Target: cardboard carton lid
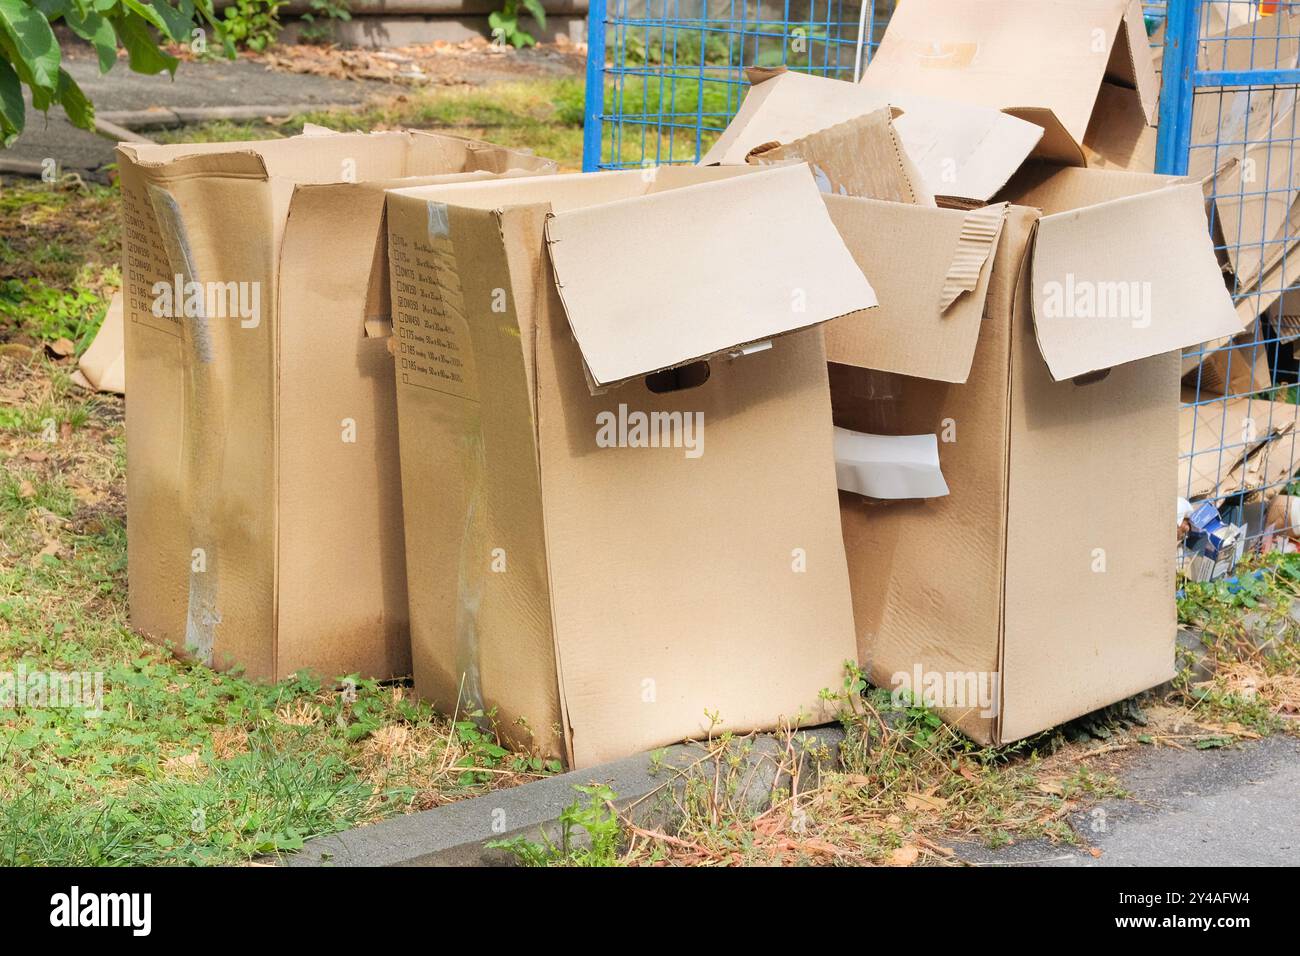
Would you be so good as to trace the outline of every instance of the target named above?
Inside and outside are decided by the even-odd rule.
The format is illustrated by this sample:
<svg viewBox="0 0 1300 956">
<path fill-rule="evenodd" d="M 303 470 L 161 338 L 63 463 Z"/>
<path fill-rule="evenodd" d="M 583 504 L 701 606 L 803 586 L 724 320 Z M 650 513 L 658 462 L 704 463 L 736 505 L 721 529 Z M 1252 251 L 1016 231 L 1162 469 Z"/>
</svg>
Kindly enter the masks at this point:
<svg viewBox="0 0 1300 956">
<path fill-rule="evenodd" d="M 760 168 L 744 175 L 553 214 L 546 222 L 546 236 L 559 295 L 593 382 L 603 387 L 761 341 L 875 305 L 877 297 L 833 226 L 807 165 Z"/>
<path fill-rule="evenodd" d="M 1041 127 L 993 109 L 978 109 L 966 103 L 938 99 L 902 89 L 868 87 L 839 80 L 792 72 L 750 71 L 752 85 L 732 122 L 702 159 L 701 164 L 741 165 L 753 149 L 772 143 L 789 144 L 824 129 L 889 106 L 898 110 L 893 126 L 932 195 L 956 197 L 981 202 L 989 200 L 1033 150 L 1043 134 Z"/>
<path fill-rule="evenodd" d="M 859 265 L 873 275 L 881 305 L 869 313 L 845 316 L 827 325 L 825 332 L 828 362 L 954 383 L 967 381 L 978 339 L 993 260 L 1006 209 L 1005 203 L 970 211 L 911 206 L 867 199 L 825 196 L 832 219 Z"/>
<path fill-rule="evenodd" d="M 1038 344 L 1054 380 L 1060 381 L 1236 333 L 1242 329 L 1210 241 L 1201 186 L 1158 176 L 1115 171 L 1060 168 L 1022 193 L 1016 201 L 1040 207 L 1046 214 L 1039 220 L 1031 258 L 1031 304 Z"/>
<path fill-rule="evenodd" d="M 1036 0 L 907 0 L 895 9 L 880 45 L 860 81 L 867 87 L 900 89 L 1008 111 L 1044 125 L 1047 130 L 1037 156 L 1082 165 L 1079 144 L 1083 141 L 1103 78 L 1135 91 L 1148 123 L 1154 123 L 1158 86 L 1138 0 L 1073 0 L 1067 3 Z"/>
</svg>

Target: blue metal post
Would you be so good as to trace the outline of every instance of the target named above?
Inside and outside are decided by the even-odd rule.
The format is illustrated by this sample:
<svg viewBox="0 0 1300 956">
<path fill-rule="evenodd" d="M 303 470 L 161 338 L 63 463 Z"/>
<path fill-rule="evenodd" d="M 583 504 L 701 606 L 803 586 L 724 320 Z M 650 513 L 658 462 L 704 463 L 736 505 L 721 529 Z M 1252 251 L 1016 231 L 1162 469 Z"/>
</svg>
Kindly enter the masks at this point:
<svg viewBox="0 0 1300 956">
<path fill-rule="evenodd" d="M 1162 67 L 1156 172 L 1174 175 L 1186 175 L 1190 142 L 1195 70 L 1197 63 L 1201 0 L 1168 0 Z"/>
<path fill-rule="evenodd" d="M 604 107 L 604 72 L 605 56 L 606 0 L 589 0 L 588 21 L 588 47 L 586 67 L 583 149 L 583 172 L 589 172 L 597 170 L 601 161 L 602 139 L 602 119 Z"/>
</svg>

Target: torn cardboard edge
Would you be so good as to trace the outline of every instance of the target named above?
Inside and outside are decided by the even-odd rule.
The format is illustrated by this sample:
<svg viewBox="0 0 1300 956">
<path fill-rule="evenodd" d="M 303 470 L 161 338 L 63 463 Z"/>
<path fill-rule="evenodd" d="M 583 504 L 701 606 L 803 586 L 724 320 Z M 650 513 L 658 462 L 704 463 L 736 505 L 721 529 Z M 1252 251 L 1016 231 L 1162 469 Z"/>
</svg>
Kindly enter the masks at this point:
<svg viewBox="0 0 1300 956">
<path fill-rule="evenodd" d="M 941 472 L 938 451 L 938 437 L 933 434 L 898 436 L 875 435 L 854 431 L 836 426 L 834 430 L 834 444 L 837 484 L 839 490 L 877 499 L 920 499 L 947 496 L 949 490 Z"/>
<path fill-rule="evenodd" d="M 960 294 L 973 291 L 978 284 L 988 259 L 993 253 L 1006 214 L 1006 203 L 999 204 L 966 212 L 952 259 L 945 274 L 939 312 L 946 312 Z"/>
</svg>

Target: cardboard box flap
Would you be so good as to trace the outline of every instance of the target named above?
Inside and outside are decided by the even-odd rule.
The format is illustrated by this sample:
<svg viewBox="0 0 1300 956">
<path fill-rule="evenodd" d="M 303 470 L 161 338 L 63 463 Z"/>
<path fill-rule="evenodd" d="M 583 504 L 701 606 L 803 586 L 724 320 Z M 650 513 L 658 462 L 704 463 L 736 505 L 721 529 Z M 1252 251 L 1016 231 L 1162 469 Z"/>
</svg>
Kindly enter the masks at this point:
<svg viewBox="0 0 1300 956">
<path fill-rule="evenodd" d="M 1032 309 L 1038 345 L 1054 379 L 1059 381 L 1240 332 L 1240 323 L 1223 280 L 1208 232 L 1202 190 L 1198 184 L 1180 184 L 1044 216 L 1039 222 L 1031 259 Z M 1136 174 L 1114 173 L 1123 178 Z"/>
<path fill-rule="evenodd" d="M 917 207 L 872 200 L 825 196 L 831 218 L 861 268 L 871 273 L 881 304 L 876 309 L 835 320 L 825 328 L 827 355 L 830 362 L 954 383 L 967 381 L 978 341 L 988 284 L 998 239 L 1005 217 L 1005 203 L 970 211 Z"/>
<path fill-rule="evenodd" d="M 546 237 L 559 294 L 593 383 L 608 386 L 767 339 L 875 305 L 876 296 L 834 228 L 807 166 L 759 168 L 750 174 L 551 215 L 546 224 Z"/>
<path fill-rule="evenodd" d="M 1150 174 L 1154 172 L 1157 140 L 1157 129 L 1149 124 L 1140 104 L 1126 90 L 1107 82 L 1102 84 L 1093 117 L 1083 144 L 1088 167 L 1131 170 Z"/>
<path fill-rule="evenodd" d="M 1142 0 L 1128 0 L 1121 29 L 1112 48 L 1104 77 L 1106 82 L 1135 90 L 1143 113 L 1149 125 L 1156 125 L 1160 85 L 1146 29 Z"/>
<path fill-rule="evenodd" d="M 868 87 L 902 89 L 1026 115 L 1025 109 L 1036 108 L 1050 112 L 1076 147 L 1083 141 L 1103 78 L 1132 90 L 1149 122 L 1154 122 L 1158 85 L 1146 38 L 1139 0 L 1072 0 L 1068 3 L 1037 0 L 909 0 L 898 5 L 860 82 Z M 1070 155 L 1069 147 L 1056 135 L 1052 124 L 1036 155 L 1057 160 Z"/>
<path fill-rule="evenodd" d="M 1013 107 L 1005 108 L 1006 113 L 1040 128 L 1040 138 L 1032 153 L 1033 157 L 1047 162 L 1067 166 L 1086 166 L 1086 152 L 1051 109 L 1040 107 Z"/>
<path fill-rule="evenodd" d="M 789 144 L 817 132 L 886 107 L 899 111 L 893 123 L 903 147 L 916 165 L 930 194 L 987 202 L 1033 151 L 1043 133 L 1039 126 L 994 109 L 981 109 L 966 103 L 940 99 L 895 87 L 872 88 L 835 79 L 791 72 L 766 73 L 751 87 L 731 123 L 701 160 L 701 164 L 741 165 L 753 149 L 772 143 Z"/>
</svg>

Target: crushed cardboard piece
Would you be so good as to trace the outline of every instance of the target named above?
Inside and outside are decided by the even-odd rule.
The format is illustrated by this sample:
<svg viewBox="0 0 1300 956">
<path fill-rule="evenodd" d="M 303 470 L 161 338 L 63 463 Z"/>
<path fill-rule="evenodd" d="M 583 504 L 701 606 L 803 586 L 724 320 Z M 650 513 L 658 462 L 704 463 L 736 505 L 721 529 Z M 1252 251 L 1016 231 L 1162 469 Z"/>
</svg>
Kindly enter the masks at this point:
<svg viewBox="0 0 1300 956">
<path fill-rule="evenodd" d="M 878 499 L 921 499 L 945 496 L 950 492 L 940 469 L 937 436 L 933 434 L 900 436 L 873 435 L 837 427 L 834 431 L 837 486 L 842 491 Z"/>
<path fill-rule="evenodd" d="M 735 165 L 743 163 L 753 149 L 772 143 L 791 143 L 808 135 L 889 106 L 899 111 L 892 122 L 904 147 L 918 169 L 928 192 L 936 197 L 980 204 L 989 201 L 1028 157 L 1043 134 L 1040 127 L 1001 112 L 899 90 L 871 89 L 844 81 L 795 72 L 750 71 L 752 85 L 732 121 L 701 160 L 701 165 Z"/>
<path fill-rule="evenodd" d="M 1180 425 L 1178 494 L 1191 500 L 1209 497 L 1217 500 L 1242 492 L 1253 493 L 1282 481 L 1296 470 L 1296 426 L 1300 418 L 1300 405 L 1242 397 L 1197 402 L 1194 392 L 1185 392 L 1180 410 Z"/>
<path fill-rule="evenodd" d="M 945 274 L 944 286 L 940 303 L 940 311 L 945 312 L 961 293 L 974 291 L 996 244 L 1005 214 L 1005 205 L 998 205 L 972 210 L 966 213 L 953 257 Z"/>
<path fill-rule="evenodd" d="M 1212 395 L 1243 396 L 1266 391 L 1273 387 L 1267 348 L 1256 320 L 1251 327 L 1234 337 L 1222 338 L 1184 353 L 1184 384 L 1198 390 L 1201 396 Z"/>
</svg>

